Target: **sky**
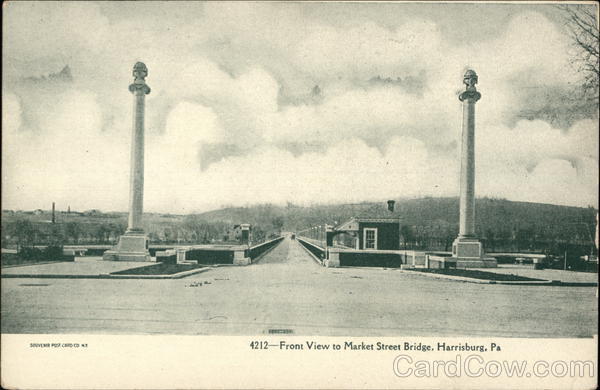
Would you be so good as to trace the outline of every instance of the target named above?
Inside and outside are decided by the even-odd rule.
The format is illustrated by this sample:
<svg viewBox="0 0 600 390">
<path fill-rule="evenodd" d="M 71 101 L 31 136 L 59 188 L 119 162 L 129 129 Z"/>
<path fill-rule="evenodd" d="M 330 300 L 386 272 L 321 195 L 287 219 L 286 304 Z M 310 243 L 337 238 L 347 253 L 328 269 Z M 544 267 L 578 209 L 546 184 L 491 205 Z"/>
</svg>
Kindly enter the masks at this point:
<svg viewBox="0 0 600 390">
<path fill-rule="evenodd" d="M 268 203 L 323 204 L 434 196 L 458 196 L 462 107 L 458 97 L 466 68 L 478 72 L 481 98 L 476 107 L 476 196 L 598 208 L 598 110 L 576 97 L 580 76 L 572 63 L 575 53 L 560 10 L 549 4 L 482 4 L 230 2 L 3 2 L 2 177 L 2 209 L 48 209 L 54 200 L 58 209 L 127 211 L 129 191 L 129 159 L 133 103 L 128 87 L 134 62 L 143 61 L 150 70 L 146 82 L 153 90 L 146 98 L 146 125 L 144 209 L 151 212 L 192 213 L 225 207 Z"/>
</svg>

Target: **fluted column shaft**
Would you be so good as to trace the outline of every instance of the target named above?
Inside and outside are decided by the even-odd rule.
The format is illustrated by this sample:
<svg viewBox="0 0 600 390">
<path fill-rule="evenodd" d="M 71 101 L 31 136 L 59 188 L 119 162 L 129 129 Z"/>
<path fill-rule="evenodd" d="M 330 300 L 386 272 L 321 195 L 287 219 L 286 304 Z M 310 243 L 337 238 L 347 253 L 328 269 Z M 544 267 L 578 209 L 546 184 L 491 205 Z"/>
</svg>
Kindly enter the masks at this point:
<svg viewBox="0 0 600 390">
<path fill-rule="evenodd" d="M 133 96 L 133 106 L 134 104 L 131 144 L 130 177 L 130 191 L 129 204 L 128 233 L 139 233 L 143 232 L 142 222 L 143 208 L 144 178 L 144 126 L 145 104 L 145 95 L 150 93 L 150 89 L 146 84 L 143 77 L 136 77 L 135 82 L 128 87 Z"/>
<path fill-rule="evenodd" d="M 481 97 L 480 93 L 474 90 L 466 90 L 458 97 L 463 103 L 462 142 L 461 159 L 460 188 L 460 211 L 459 234 L 459 238 L 471 238 L 475 237 L 475 135 L 475 104 Z"/>
</svg>

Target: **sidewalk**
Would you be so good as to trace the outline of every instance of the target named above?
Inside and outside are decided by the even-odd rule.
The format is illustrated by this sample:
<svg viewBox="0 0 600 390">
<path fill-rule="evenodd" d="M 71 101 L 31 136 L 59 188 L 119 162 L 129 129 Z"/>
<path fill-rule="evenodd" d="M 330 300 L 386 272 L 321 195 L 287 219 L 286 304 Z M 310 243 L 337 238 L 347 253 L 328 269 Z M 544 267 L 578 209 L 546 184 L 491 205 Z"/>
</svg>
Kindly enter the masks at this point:
<svg viewBox="0 0 600 390">
<path fill-rule="evenodd" d="M 564 283 L 598 283 L 598 274 L 594 273 L 570 271 L 551 269 L 536 270 L 530 266 L 526 266 L 507 264 L 499 264 L 497 268 L 473 268 L 480 271 L 481 271 L 515 275 L 533 278 L 549 280 L 559 280 Z"/>
<path fill-rule="evenodd" d="M 103 261 L 101 257 L 75 258 L 75 262 L 65 262 L 36 264 L 10 267 L 1 269 L 1 275 L 51 275 L 56 276 L 60 275 L 77 276 L 96 276 L 124 270 L 145 265 L 155 264 L 155 263 Z"/>
</svg>

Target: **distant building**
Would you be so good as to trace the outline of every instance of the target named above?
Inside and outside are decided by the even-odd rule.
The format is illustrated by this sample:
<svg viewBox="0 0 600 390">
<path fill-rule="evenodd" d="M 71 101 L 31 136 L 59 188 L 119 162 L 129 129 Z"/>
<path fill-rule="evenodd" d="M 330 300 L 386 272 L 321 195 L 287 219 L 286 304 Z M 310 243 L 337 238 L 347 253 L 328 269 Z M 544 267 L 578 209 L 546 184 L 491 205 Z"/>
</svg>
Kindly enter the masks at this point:
<svg viewBox="0 0 600 390">
<path fill-rule="evenodd" d="M 33 211 L 34 216 L 35 215 L 39 215 L 43 214 L 43 210 L 39 209 L 37 209 Z"/>
<path fill-rule="evenodd" d="M 235 224 L 231 229 L 228 229 L 227 234 L 227 240 L 230 241 L 238 241 L 241 237 L 241 228 L 239 224 Z"/>
<path fill-rule="evenodd" d="M 250 238 L 249 234 L 250 234 L 250 224 L 235 224 L 232 229 L 227 230 L 227 237 L 228 241 L 248 242 Z"/>
<path fill-rule="evenodd" d="M 395 205 L 395 201 L 389 201 L 387 208 L 383 205 L 377 205 L 341 224 L 335 227 L 329 234 L 333 242 L 341 243 L 348 247 L 347 236 L 353 237 L 354 248 L 361 250 L 397 250 L 401 249 L 401 235 L 400 231 L 401 223 L 400 214 L 394 210 Z"/>
</svg>

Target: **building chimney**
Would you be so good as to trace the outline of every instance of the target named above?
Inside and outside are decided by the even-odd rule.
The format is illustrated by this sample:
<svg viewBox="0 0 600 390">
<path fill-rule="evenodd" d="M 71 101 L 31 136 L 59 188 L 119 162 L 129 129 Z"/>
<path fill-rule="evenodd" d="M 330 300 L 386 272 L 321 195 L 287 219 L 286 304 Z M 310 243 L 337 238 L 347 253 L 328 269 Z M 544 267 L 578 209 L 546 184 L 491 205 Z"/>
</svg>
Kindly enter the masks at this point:
<svg viewBox="0 0 600 390">
<path fill-rule="evenodd" d="M 55 218 L 55 202 L 52 202 L 52 223 L 55 223 L 56 219 Z"/>
<path fill-rule="evenodd" d="M 390 212 L 394 212 L 395 206 L 395 201 L 393 200 L 388 200 L 387 203 L 388 209 Z"/>
</svg>

